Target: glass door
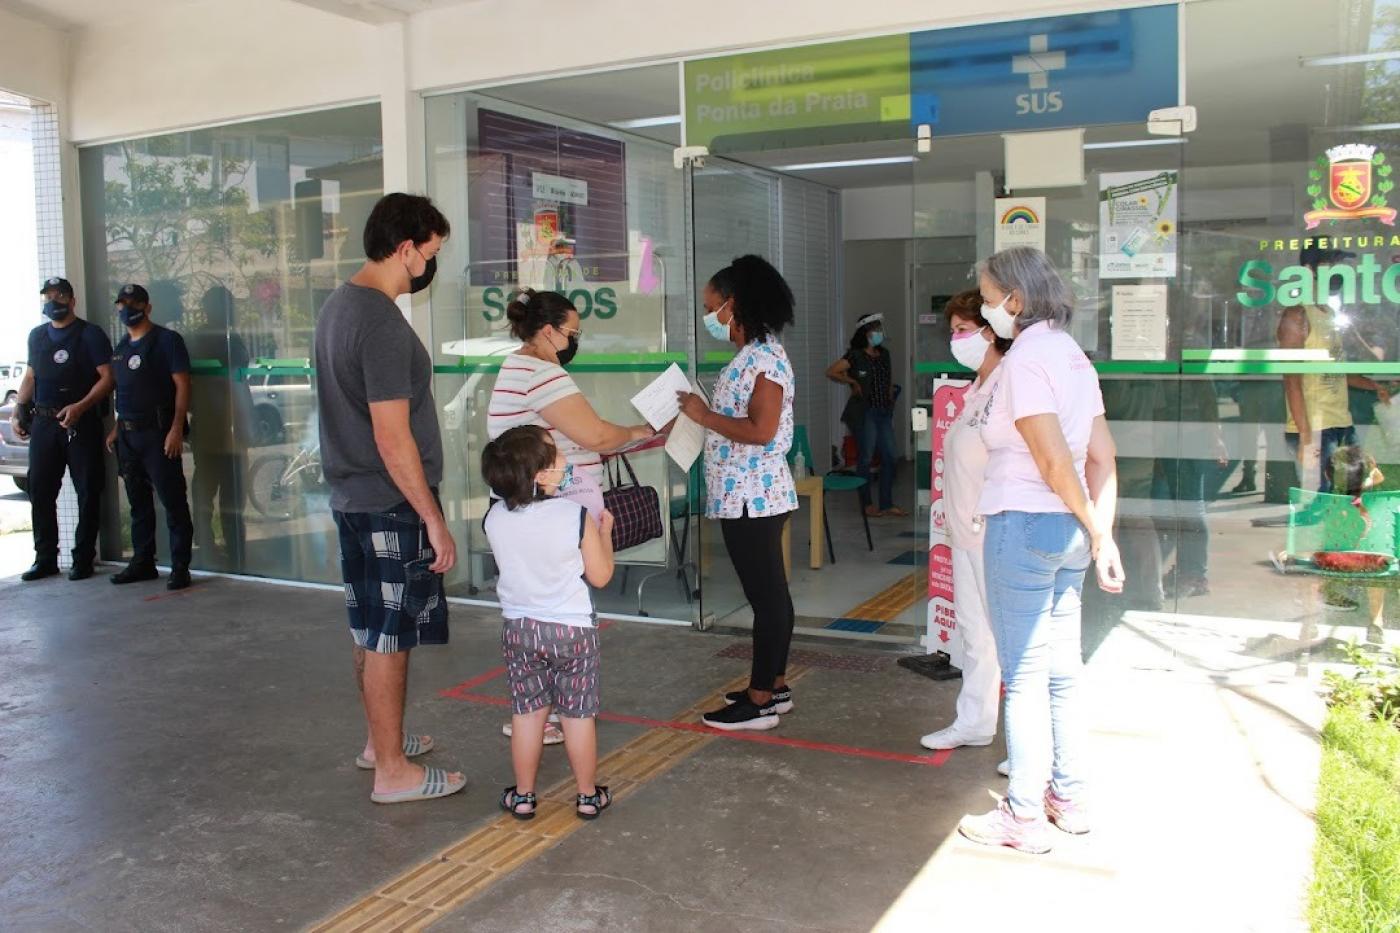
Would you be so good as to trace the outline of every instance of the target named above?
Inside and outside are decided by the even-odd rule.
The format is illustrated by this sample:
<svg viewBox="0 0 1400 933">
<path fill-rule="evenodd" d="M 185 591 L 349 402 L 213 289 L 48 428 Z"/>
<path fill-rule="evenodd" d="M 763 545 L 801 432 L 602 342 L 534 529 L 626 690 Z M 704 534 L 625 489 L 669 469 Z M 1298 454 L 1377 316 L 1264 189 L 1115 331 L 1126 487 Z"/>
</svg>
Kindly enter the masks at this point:
<svg viewBox="0 0 1400 933">
<path fill-rule="evenodd" d="M 1074 183 L 1073 155 L 1056 161 L 1007 154 L 1009 140 L 999 135 L 924 140 L 912 166 L 914 251 L 912 268 L 914 404 L 928 410 L 930 430 L 920 441 L 922 480 L 914 533 L 930 557 L 927 647 L 957 652 L 956 622 L 951 612 L 951 554 L 944 524 L 941 442 L 950 416 L 960 410 L 960 389 L 973 375 L 951 359 L 947 306 L 961 292 L 977 288 L 975 262 L 1012 245 L 1042 248 L 1074 291 L 1076 306 L 1069 329 L 1099 371 L 1107 412 L 1119 450 L 1119 542 L 1130 579 L 1124 596 L 1113 600 L 1086 586 L 1085 644 L 1092 653 L 1128 607 L 1161 609 L 1176 567 L 1197 561 L 1211 465 L 1218 457 L 1211 430 L 1183 432 L 1181 420 L 1188 395 L 1192 422 L 1219 421 L 1219 407 L 1211 381 L 1181 381 L 1180 348 L 1189 295 L 1178 285 L 1186 271 L 1177 250 L 1183 137 L 1149 137 L 1141 124 L 1091 127 L 1084 131 L 1082 182 Z"/>
<path fill-rule="evenodd" d="M 702 165 L 691 163 L 685 168 L 687 217 L 690 236 L 691 278 L 696 340 L 692 377 L 712 396 L 717 375 L 734 355 L 734 346 L 717 341 L 706 333 L 701 320 L 705 312 L 701 292 L 711 276 L 740 255 L 755 254 L 777 261 L 779 194 L 776 176 L 733 162 L 708 156 Z M 752 625 L 745 597 L 723 543 L 719 523 L 704 519 L 703 463 L 698 460 L 690 476 L 699 529 L 699 568 L 702 629 L 717 626 L 746 628 Z"/>
</svg>

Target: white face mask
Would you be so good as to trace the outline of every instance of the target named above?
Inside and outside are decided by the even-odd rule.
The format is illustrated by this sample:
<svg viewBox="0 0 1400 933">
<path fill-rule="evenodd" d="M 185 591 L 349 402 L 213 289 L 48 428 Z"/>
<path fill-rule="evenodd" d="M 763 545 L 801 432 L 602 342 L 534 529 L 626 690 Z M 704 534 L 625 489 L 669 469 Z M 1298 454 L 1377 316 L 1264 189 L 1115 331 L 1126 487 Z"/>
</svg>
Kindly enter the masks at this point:
<svg viewBox="0 0 1400 933">
<path fill-rule="evenodd" d="M 990 344 L 985 338 L 983 330 L 954 335 L 950 344 L 952 355 L 959 364 L 973 371 L 979 371 L 985 359 Z"/>
<path fill-rule="evenodd" d="M 996 335 L 1004 339 L 1011 339 L 1015 337 L 1016 323 L 1016 317 L 1004 308 L 1011 295 L 1007 294 L 998 305 L 994 306 L 982 303 L 982 316 L 989 324 Z"/>
</svg>

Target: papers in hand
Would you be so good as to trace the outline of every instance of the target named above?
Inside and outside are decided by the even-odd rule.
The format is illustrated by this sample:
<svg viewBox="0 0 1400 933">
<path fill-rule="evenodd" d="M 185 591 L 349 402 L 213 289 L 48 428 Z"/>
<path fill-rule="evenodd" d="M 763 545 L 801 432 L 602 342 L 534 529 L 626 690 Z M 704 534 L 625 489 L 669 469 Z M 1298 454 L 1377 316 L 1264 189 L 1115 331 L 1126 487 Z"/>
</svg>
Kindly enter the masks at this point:
<svg viewBox="0 0 1400 933">
<path fill-rule="evenodd" d="M 680 469 L 688 471 L 703 449 L 705 432 L 702 427 L 681 414 L 677 395 L 681 392 L 693 393 L 704 397 L 704 393 L 692 383 L 675 363 L 633 397 L 632 404 L 649 424 L 658 431 L 674 421 L 664 446 L 666 451 Z"/>
</svg>

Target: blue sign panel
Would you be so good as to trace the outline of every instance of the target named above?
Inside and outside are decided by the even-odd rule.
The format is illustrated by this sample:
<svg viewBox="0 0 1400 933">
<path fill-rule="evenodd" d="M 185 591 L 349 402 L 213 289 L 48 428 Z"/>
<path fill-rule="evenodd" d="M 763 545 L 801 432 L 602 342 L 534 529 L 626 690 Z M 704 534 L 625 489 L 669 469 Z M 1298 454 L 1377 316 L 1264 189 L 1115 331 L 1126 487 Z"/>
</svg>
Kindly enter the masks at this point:
<svg viewBox="0 0 1400 933">
<path fill-rule="evenodd" d="M 1146 121 L 1150 110 L 1178 105 L 1178 9 L 1171 5 L 1053 17 L 915 33 L 910 35 L 911 119 L 914 125 L 931 124 L 935 136 L 1034 130 L 1087 125 Z"/>
</svg>

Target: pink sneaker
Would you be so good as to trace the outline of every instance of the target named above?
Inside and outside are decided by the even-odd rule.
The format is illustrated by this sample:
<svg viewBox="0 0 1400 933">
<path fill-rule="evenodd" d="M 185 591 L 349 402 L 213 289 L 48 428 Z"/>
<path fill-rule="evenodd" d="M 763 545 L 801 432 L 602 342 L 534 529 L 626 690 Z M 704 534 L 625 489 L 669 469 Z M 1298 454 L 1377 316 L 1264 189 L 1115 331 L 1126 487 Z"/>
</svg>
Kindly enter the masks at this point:
<svg viewBox="0 0 1400 933">
<path fill-rule="evenodd" d="M 1050 851 L 1053 845 L 1045 818 L 1020 819 L 1013 814 L 1007 801 L 1003 800 L 994 810 L 982 815 L 964 817 L 959 824 L 959 832 L 968 839 L 984 845 L 1005 846 L 1032 854 L 1042 854 Z"/>
<path fill-rule="evenodd" d="M 1064 832 L 1076 835 L 1087 834 L 1090 830 L 1087 808 L 1082 805 L 1060 798 L 1048 786 L 1043 800 L 1048 820 Z"/>
</svg>

